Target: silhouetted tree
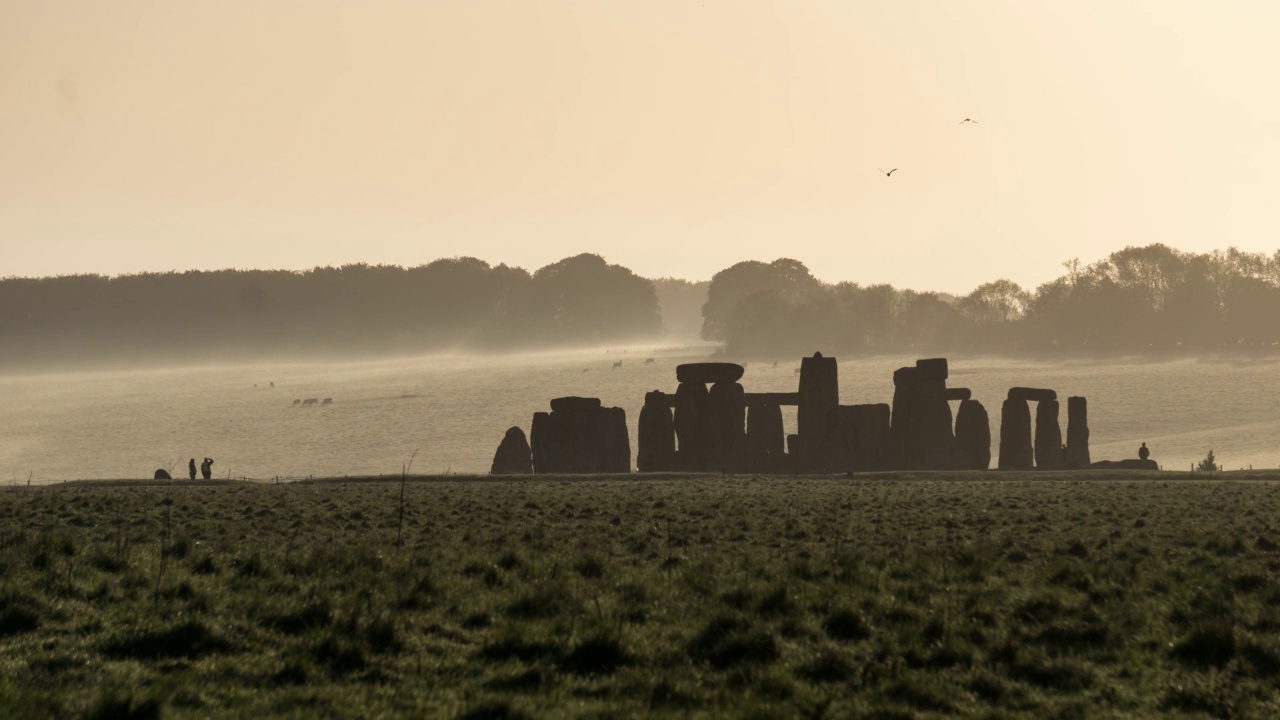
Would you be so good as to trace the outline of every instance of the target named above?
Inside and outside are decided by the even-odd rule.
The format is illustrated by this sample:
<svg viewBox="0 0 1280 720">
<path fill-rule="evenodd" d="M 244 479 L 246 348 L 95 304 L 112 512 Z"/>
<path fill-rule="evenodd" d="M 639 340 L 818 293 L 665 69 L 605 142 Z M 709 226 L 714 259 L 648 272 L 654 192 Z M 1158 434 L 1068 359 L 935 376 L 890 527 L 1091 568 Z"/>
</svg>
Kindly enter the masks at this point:
<svg viewBox="0 0 1280 720">
<path fill-rule="evenodd" d="M 727 340 L 729 322 L 738 304 L 747 298 L 758 293 L 773 290 L 779 299 L 789 304 L 800 305 L 821 290 L 821 285 L 801 262 L 784 257 L 767 264 L 756 261 L 741 262 L 719 272 L 712 278 L 706 302 L 702 310 L 703 321 L 702 338 L 710 340 Z"/>
</svg>

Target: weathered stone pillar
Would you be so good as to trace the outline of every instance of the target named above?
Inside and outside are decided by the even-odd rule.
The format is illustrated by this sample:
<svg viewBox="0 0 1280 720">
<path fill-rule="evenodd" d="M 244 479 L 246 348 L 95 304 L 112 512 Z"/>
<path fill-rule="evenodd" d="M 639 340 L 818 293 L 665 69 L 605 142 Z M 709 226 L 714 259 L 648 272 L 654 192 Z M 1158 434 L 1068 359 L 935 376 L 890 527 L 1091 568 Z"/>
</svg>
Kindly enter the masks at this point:
<svg viewBox="0 0 1280 720">
<path fill-rule="evenodd" d="M 533 470 L 532 454 L 530 446 L 522 429 L 518 427 L 511 427 L 506 432 L 496 451 L 491 467 L 491 474 L 531 474 Z"/>
<path fill-rule="evenodd" d="M 832 410 L 839 404 L 838 372 L 836 359 L 825 357 L 819 352 L 810 357 L 802 358 L 799 388 L 799 401 L 797 417 L 797 433 L 804 439 L 799 459 L 802 472 L 824 472 L 827 455 L 826 443 L 829 436 L 828 427 Z"/>
<path fill-rule="evenodd" d="M 677 387 L 674 423 L 678 446 L 676 454 L 676 468 L 682 471 L 701 471 L 705 469 L 703 428 L 707 391 L 705 383 L 683 382 Z"/>
<path fill-rule="evenodd" d="M 1005 400 L 1002 409 L 1002 419 L 998 467 L 1003 470 L 1029 470 L 1033 468 L 1033 457 L 1030 408 L 1025 400 L 1012 398 Z"/>
<path fill-rule="evenodd" d="M 1089 447 L 1089 434 L 1086 397 L 1068 397 L 1068 418 L 1066 466 L 1071 469 L 1078 469 L 1090 467 L 1091 459 Z"/>
<path fill-rule="evenodd" d="M 908 469 L 938 470 L 951 468 L 953 441 L 951 408 L 947 400 L 945 383 L 948 376 L 948 366 L 945 358 L 917 360 L 915 374 L 914 431 L 908 433 L 907 446 Z"/>
<path fill-rule="evenodd" d="M 675 427 L 670 407 L 671 401 L 665 393 L 656 390 L 647 394 L 644 406 L 641 411 L 638 426 L 638 453 L 637 464 L 640 472 L 661 472 L 675 470 Z"/>
<path fill-rule="evenodd" d="M 781 408 L 776 405 L 754 405 L 748 409 L 746 420 L 748 471 L 755 472 L 780 472 L 785 453 L 785 436 Z"/>
<path fill-rule="evenodd" d="M 983 405 L 975 400 L 963 399 L 956 414 L 955 433 L 955 446 L 956 450 L 954 465 L 957 469 L 989 469 L 991 457 L 991 440 L 988 414 Z"/>
<path fill-rule="evenodd" d="M 1037 404 L 1035 435 L 1035 462 L 1037 469 L 1061 469 L 1065 464 L 1060 425 L 1058 420 L 1059 406 L 1057 400 L 1043 400 Z"/>
<path fill-rule="evenodd" d="M 604 443 L 600 449 L 600 457 L 601 471 L 608 473 L 631 473 L 631 456 L 628 431 L 626 423 L 625 410 L 619 407 L 610 407 L 597 411 L 601 416 L 601 424 L 605 431 Z"/>
<path fill-rule="evenodd" d="M 705 406 L 706 410 L 704 465 L 708 471 L 733 472 L 743 472 L 746 466 L 745 418 L 746 410 L 744 389 L 738 382 L 721 382 L 714 383 L 709 390 Z"/>
<path fill-rule="evenodd" d="M 569 459 L 570 453 L 567 417 L 566 413 L 555 413 L 539 412 L 534 414 L 531 429 L 531 448 L 535 474 L 563 473 L 569 471 Z"/>
<path fill-rule="evenodd" d="M 915 422 L 914 420 L 916 367 L 903 367 L 894 372 L 893 381 L 895 386 L 891 414 L 891 427 L 888 462 L 890 469 L 897 470 L 905 469 L 907 465 L 908 438 L 914 431 Z"/>
<path fill-rule="evenodd" d="M 852 460 L 849 469 L 856 472 L 888 470 L 889 462 L 889 446 L 891 423 L 891 409 L 887 403 L 854 405 L 849 408 L 854 429 Z"/>
</svg>

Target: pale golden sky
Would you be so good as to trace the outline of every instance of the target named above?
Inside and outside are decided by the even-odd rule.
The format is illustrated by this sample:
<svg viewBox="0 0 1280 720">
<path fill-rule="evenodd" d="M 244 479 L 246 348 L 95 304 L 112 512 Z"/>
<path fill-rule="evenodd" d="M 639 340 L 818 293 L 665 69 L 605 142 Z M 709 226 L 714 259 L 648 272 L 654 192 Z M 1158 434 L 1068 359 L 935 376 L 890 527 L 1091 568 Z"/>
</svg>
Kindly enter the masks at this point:
<svg viewBox="0 0 1280 720">
<path fill-rule="evenodd" d="M 892 1 L 818 0 L 423 0 L 419 2 L 7 0 L 0 4 L 0 276 L 232 267 L 297 268 L 362 261 L 416 265 L 442 256 L 467 255 L 533 268 L 568 255 L 593 251 L 646 275 L 702 279 L 738 260 L 795 256 L 822 278 L 962 292 L 1004 275 L 1030 286 L 1057 275 L 1068 257 L 1091 261 L 1127 244 L 1162 242 L 1187 250 L 1237 247 L 1276 252 L 1280 194 L 1280 1 Z"/>
</svg>

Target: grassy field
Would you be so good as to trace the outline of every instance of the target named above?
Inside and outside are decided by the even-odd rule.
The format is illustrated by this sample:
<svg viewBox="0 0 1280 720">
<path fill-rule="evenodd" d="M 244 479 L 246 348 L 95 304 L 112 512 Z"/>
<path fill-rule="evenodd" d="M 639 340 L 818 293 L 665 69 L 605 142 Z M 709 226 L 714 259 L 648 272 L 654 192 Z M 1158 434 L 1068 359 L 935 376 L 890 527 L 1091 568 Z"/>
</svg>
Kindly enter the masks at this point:
<svg viewBox="0 0 1280 720">
<path fill-rule="evenodd" d="M 0 716 L 13 717 L 717 717 L 1278 717 L 1280 701 L 1280 473 L 1218 476 L 973 473 L 848 478 L 412 479 L 395 480 L 355 480 L 282 485 L 113 483 L 0 488 Z"/>
</svg>

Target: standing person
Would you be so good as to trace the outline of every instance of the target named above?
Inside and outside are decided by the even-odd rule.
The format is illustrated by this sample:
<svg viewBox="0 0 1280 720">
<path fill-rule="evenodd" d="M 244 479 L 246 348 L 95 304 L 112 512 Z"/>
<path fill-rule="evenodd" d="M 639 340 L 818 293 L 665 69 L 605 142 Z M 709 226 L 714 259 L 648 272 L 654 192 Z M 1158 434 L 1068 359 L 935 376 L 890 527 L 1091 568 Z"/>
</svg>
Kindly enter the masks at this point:
<svg viewBox="0 0 1280 720">
<path fill-rule="evenodd" d="M 194 458 L 190 458 L 188 467 L 190 480 L 194 480 L 196 477 L 196 466 Z"/>
<path fill-rule="evenodd" d="M 211 468 L 214 461 L 213 459 L 206 457 L 202 465 L 202 474 L 204 479 L 211 479 Z"/>
<path fill-rule="evenodd" d="M 1149 450 L 1146 446 L 1144 441 L 1138 451 L 1139 458 L 1142 460 L 1147 460 L 1150 454 Z"/>
</svg>

